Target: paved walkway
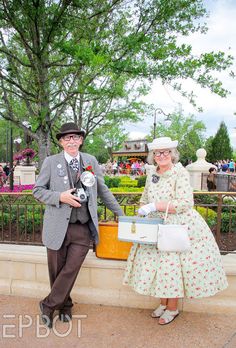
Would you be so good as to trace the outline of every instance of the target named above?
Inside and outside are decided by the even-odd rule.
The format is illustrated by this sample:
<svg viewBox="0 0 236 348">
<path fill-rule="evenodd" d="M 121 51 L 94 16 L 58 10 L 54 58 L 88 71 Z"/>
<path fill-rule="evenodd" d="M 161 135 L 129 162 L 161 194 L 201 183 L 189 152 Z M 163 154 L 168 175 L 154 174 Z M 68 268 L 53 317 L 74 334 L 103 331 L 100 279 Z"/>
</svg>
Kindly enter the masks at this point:
<svg viewBox="0 0 236 348">
<path fill-rule="evenodd" d="M 70 327 L 65 323 L 57 321 L 54 329 L 50 331 L 43 326 L 39 316 L 38 299 L 6 296 L 0 295 L 0 347 L 9 348 L 36 348 L 40 347 L 47 348 L 77 347 L 82 348 L 183 348 L 236 348 L 236 316 L 204 314 L 184 312 L 171 324 L 166 326 L 161 326 L 157 324 L 157 320 L 150 317 L 150 310 L 135 309 L 105 306 L 77 304 L 73 307 L 73 314 L 82 316 L 79 318 L 74 318 Z"/>
</svg>

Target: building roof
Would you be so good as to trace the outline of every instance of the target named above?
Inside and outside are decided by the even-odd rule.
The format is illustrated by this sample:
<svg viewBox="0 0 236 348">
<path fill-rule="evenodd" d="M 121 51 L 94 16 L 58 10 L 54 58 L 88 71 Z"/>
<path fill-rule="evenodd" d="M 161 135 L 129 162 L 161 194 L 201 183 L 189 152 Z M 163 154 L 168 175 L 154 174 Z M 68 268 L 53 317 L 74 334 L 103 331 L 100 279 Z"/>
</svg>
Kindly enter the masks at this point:
<svg viewBox="0 0 236 348">
<path fill-rule="evenodd" d="M 148 155 L 147 140 L 145 139 L 142 139 L 138 140 L 133 140 L 125 141 L 120 150 L 112 152 L 112 155 L 113 157 L 118 156 L 146 156 Z"/>
</svg>

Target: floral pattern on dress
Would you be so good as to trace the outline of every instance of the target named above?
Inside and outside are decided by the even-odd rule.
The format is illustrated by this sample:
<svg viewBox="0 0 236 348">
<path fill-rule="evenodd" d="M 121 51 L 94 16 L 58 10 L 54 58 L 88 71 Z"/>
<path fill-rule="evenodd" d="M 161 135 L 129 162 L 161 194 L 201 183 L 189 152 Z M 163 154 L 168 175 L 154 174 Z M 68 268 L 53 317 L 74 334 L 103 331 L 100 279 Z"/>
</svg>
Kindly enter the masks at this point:
<svg viewBox="0 0 236 348">
<path fill-rule="evenodd" d="M 158 174 L 160 180 L 153 184 L 151 175 L 156 174 L 156 168 L 153 166 L 149 168 L 146 185 L 140 202 L 144 204 L 161 201 L 172 202 L 176 210 L 176 214 L 168 214 L 167 223 L 188 224 L 188 231 L 191 243 L 191 249 L 185 253 L 169 252 L 159 252 L 155 245 L 139 244 L 135 243 L 131 249 L 127 262 L 123 283 L 130 286 L 140 294 L 163 298 L 180 298 L 184 297 L 193 298 L 198 298 L 211 296 L 226 288 L 228 285 L 219 250 L 212 233 L 205 221 L 197 211 L 193 208 L 194 204 L 192 190 L 189 180 L 189 175 L 186 169 L 179 163 L 163 174 Z M 164 218 L 164 212 L 155 212 L 150 214 L 150 217 L 155 217 Z"/>
</svg>

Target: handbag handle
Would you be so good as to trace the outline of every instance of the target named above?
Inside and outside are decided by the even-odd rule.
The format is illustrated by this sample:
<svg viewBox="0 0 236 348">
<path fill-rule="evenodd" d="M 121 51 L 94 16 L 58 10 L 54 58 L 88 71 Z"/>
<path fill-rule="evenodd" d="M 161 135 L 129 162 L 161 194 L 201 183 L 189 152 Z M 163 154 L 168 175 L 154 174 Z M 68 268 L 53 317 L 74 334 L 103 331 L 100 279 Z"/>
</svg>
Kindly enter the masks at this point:
<svg viewBox="0 0 236 348">
<path fill-rule="evenodd" d="M 166 223 L 167 215 L 168 217 L 169 206 L 171 202 L 170 200 L 167 204 L 166 211 L 165 210 L 164 224 Z"/>
</svg>

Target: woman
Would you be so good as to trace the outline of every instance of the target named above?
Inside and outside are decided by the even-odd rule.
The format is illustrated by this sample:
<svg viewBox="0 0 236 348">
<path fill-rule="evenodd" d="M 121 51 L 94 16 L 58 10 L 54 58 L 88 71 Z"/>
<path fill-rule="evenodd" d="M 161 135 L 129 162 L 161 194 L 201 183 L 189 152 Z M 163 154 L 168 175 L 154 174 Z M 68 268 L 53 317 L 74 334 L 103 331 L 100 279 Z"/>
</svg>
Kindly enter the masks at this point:
<svg viewBox="0 0 236 348">
<path fill-rule="evenodd" d="M 184 253 L 170 252 L 159 252 L 156 245 L 134 244 L 130 252 L 124 277 L 124 284 L 132 286 L 137 293 L 161 298 L 160 305 L 151 315 L 155 318 L 159 318 L 159 324 L 164 325 L 170 323 L 179 315 L 178 306 L 178 299 L 183 297 L 196 298 L 211 296 L 227 287 L 227 282 L 218 247 L 212 234 L 207 224 L 193 208 L 193 197 L 187 170 L 178 162 L 178 153 L 177 149 L 178 141 L 172 141 L 168 136 L 156 139 L 148 145 L 150 151 L 149 158 L 153 160 L 155 164 L 149 170 L 144 191 L 140 201 L 142 205 L 138 212 L 141 215 L 164 218 L 167 205 L 170 200 L 167 223 L 187 224 L 192 249 Z"/>
<path fill-rule="evenodd" d="M 208 191 L 214 191 L 216 188 L 216 181 L 215 177 L 216 173 L 216 169 L 213 167 L 212 166 L 209 170 L 209 174 L 207 178 L 207 185 Z"/>
<path fill-rule="evenodd" d="M 2 166 L 1 164 L 0 167 L 0 187 L 3 187 L 6 181 L 6 175 Z"/>
</svg>

